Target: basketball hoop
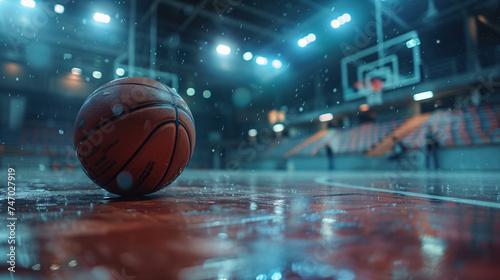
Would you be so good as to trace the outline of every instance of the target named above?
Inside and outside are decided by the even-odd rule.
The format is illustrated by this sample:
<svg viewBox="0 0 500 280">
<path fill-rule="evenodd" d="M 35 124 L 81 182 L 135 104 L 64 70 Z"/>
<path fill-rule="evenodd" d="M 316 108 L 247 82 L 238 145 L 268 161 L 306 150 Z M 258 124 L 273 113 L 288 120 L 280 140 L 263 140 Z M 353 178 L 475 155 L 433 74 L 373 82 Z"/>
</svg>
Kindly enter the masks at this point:
<svg viewBox="0 0 500 280">
<path fill-rule="evenodd" d="M 367 91 L 365 90 L 376 92 L 381 92 L 383 88 L 384 82 L 380 79 L 376 78 L 372 78 L 370 79 L 364 79 L 360 81 L 356 81 L 354 84 L 354 88 L 360 91 Z"/>
<path fill-rule="evenodd" d="M 358 81 L 354 82 L 354 88 L 358 90 L 358 92 L 364 96 L 366 96 L 368 106 L 379 105 L 383 103 L 382 96 L 382 92 L 384 84 L 383 80 L 376 78 L 371 78 L 369 79 L 365 79 Z"/>
</svg>

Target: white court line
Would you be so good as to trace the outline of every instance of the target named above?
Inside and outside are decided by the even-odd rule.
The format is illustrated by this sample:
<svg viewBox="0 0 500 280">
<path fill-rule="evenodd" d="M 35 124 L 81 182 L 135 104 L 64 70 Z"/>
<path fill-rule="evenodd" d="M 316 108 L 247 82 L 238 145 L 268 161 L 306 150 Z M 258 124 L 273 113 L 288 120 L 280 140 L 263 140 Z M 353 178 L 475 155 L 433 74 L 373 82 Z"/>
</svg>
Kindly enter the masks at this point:
<svg viewBox="0 0 500 280">
<path fill-rule="evenodd" d="M 381 192 L 405 195 L 431 199 L 436 199 L 440 200 L 473 205 L 495 208 L 500 209 L 500 203 L 484 201 L 473 200 L 469 199 L 457 198 L 442 196 L 433 195 L 418 193 L 404 191 L 390 190 L 362 186 L 328 181 L 329 177 L 320 177 L 315 179 L 315 183 L 322 184 L 337 187 L 358 189 L 377 192 Z"/>
</svg>

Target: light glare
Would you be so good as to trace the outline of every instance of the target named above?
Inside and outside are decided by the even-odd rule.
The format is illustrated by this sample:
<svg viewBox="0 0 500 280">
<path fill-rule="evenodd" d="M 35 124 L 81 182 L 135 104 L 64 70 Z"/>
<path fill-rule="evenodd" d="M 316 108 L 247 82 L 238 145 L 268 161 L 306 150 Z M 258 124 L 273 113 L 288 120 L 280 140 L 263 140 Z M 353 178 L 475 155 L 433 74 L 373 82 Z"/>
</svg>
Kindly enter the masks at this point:
<svg viewBox="0 0 500 280">
<path fill-rule="evenodd" d="M 335 19 L 336 20 L 332 20 L 331 22 L 331 26 L 334 28 L 336 28 L 340 27 L 340 23 L 339 21 Z"/>
<path fill-rule="evenodd" d="M 29 8 L 33 8 L 37 5 L 36 4 L 34 0 L 22 0 L 21 3 L 24 6 Z"/>
<path fill-rule="evenodd" d="M 97 79 L 100 79 L 102 77 L 102 73 L 99 71 L 93 71 L 92 76 Z"/>
<path fill-rule="evenodd" d="M 260 65 L 267 65 L 268 61 L 267 58 L 259 56 L 259 57 L 256 58 L 256 63 Z"/>
<path fill-rule="evenodd" d="M 312 33 L 310 34 L 306 37 L 309 42 L 314 42 L 316 39 L 316 35 Z"/>
<path fill-rule="evenodd" d="M 219 54 L 224 55 L 228 55 L 231 51 L 230 47 L 229 47 L 225 45 L 218 45 L 216 50 Z"/>
<path fill-rule="evenodd" d="M 304 47 L 308 44 L 306 39 L 302 38 L 298 40 L 298 44 L 300 47 Z"/>
<path fill-rule="evenodd" d="M 211 97 L 211 92 L 208 90 L 204 90 L 203 93 L 203 97 L 207 99 Z"/>
<path fill-rule="evenodd" d="M 188 88 L 186 92 L 188 96 L 192 96 L 196 93 L 195 92 L 194 88 Z"/>
<path fill-rule="evenodd" d="M 359 110 L 362 112 L 366 112 L 370 110 L 370 106 L 367 104 L 362 104 L 361 106 L 360 104 Z"/>
<path fill-rule="evenodd" d="M 65 10 L 65 7 L 64 6 L 60 4 L 56 4 L 54 7 L 54 11 L 59 14 L 63 14 Z"/>
<path fill-rule="evenodd" d="M 420 42 L 419 38 L 413 38 L 406 42 L 406 47 L 410 49 L 411 48 L 416 47 L 414 46 L 420 45 L 421 42 Z"/>
<path fill-rule="evenodd" d="M 280 69 L 282 66 L 282 62 L 279 60 L 273 60 L 272 62 L 272 66 L 276 69 Z"/>
<path fill-rule="evenodd" d="M 246 61 L 248 61 L 252 59 L 253 58 L 253 54 L 250 52 L 246 52 L 245 54 L 244 52 L 243 59 Z"/>
<path fill-rule="evenodd" d="M 248 136 L 251 137 L 256 137 L 257 135 L 257 130 L 255 129 L 250 129 L 248 132 Z"/>
<path fill-rule="evenodd" d="M 71 73 L 75 75 L 81 75 L 82 73 L 82 69 L 75 67 L 71 69 Z"/>
<path fill-rule="evenodd" d="M 346 21 L 346 23 L 351 21 L 351 16 L 347 13 L 346 13 L 342 15 L 342 17 L 344 21 L 345 23 Z"/>
<path fill-rule="evenodd" d="M 416 101 L 418 101 L 432 98 L 434 96 L 432 91 L 425 91 L 427 92 L 418 93 L 413 96 L 413 99 Z"/>
<path fill-rule="evenodd" d="M 109 23 L 110 21 L 110 17 L 109 15 L 97 12 L 96 12 L 93 17 L 95 21 L 105 23 Z"/>
<path fill-rule="evenodd" d="M 325 122 L 330 121 L 334 118 L 333 114 L 329 113 L 325 113 L 327 114 L 323 114 L 319 116 L 319 121 L 321 122 Z"/>
<path fill-rule="evenodd" d="M 280 132 L 282 132 L 284 129 L 284 125 L 279 123 L 275 124 L 273 127 L 273 131 L 277 133 Z"/>
<path fill-rule="evenodd" d="M 123 76 L 125 74 L 125 70 L 122 68 L 117 68 L 116 70 L 116 74 L 119 76 Z"/>
</svg>

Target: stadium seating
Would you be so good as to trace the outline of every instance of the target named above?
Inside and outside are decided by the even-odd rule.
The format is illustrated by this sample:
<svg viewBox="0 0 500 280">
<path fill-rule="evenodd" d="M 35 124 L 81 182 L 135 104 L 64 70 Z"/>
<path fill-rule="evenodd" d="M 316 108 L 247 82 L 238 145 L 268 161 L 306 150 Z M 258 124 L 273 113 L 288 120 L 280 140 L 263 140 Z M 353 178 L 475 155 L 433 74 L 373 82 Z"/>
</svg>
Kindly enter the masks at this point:
<svg viewBox="0 0 500 280">
<path fill-rule="evenodd" d="M 17 142 L 22 153 L 42 155 L 59 156 L 65 156 L 69 153 L 73 153 L 72 129 L 68 126 L 63 128 L 61 127 L 38 126 L 34 125 L 26 125 L 23 130 L 19 140 Z"/>
<path fill-rule="evenodd" d="M 435 133 L 441 147 L 467 146 L 474 145 L 486 145 L 500 143 L 500 119 L 499 104 L 485 104 L 477 107 L 472 106 L 450 110 L 437 110 L 431 113 L 428 119 L 420 125 L 405 134 L 402 140 L 405 145 L 410 149 L 418 149 L 424 147 L 427 127 L 430 126 Z M 307 145 L 298 147 L 283 146 L 276 155 L 281 154 L 285 147 L 289 147 L 287 157 L 292 156 L 309 156 L 314 155 L 328 143 L 332 146 L 336 154 L 359 153 L 365 153 L 391 134 L 391 133 L 409 119 L 395 121 L 378 123 L 366 123 L 356 127 L 341 129 L 330 129 L 327 133 L 323 133 L 322 137 L 313 141 L 304 140 L 299 142 L 311 142 Z"/>
</svg>

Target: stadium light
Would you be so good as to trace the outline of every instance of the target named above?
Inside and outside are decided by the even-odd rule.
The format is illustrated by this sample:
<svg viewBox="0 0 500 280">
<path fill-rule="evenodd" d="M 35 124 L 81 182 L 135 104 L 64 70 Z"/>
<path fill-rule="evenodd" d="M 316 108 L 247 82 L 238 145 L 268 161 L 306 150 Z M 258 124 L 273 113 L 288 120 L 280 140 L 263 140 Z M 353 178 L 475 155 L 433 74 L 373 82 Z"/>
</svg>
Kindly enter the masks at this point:
<svg viewBox="0 0 500 280">
<path fill-rule="evenodd" d="M 319 121 L 321 122 L 325 122 L 330 121 L 334 118 L 333 114 L 329 113 L 325 113 L 327 114 L 323 114 L 319 116 Z"/>
<path fill-rule="evenodd" d="M 24 6 L 29 8 L 33 8 L 37 5 L 36 4 L 34 0 L 22 0 L 21 3 Z"/>
<path fill-rule="evenodd" d="M 116 74 L 119 76 L 123 76 L 125 74 L 125 70 L 122 68 L 117 68 L 116 70 Z"/>
<path fill-rule="evenodd" d="M 331 26 L 336 29 L 337 28 L 338 28 L 346 23 L 351 21 L 351 16 L 347 13 L 344 14 L 331 21 Z"/>
<path fill-rule="evenodd" d="M 414 101 L 419 101 L 432 98 L 434 96 L 432 91 L 425 91 L 427 92 L 418 93 L 414 95 L 413 96 Z"/>
<path fill-rule="evenodd" d="M 188 96 L 192 96 L 196 93 L 195 92 L 194 88 L 188 88 L 186 92 Z"/>
<path fill-rule="evenodd" d="M 309 41 L 309 44 L 310 42 L 314 42 L 316 39 L 316 35 L 312 33 L 310 33 L 306 38 L 308 39 L 305 39 Z"/>
<path fill-rule="evenodd" d="M 97 12 L 96 12 L 93 17 L 95 21 L 103 23 L 109 23 L 110 21 L 110 17 L 109 15 Z"/>
<path fill-rule="evenodd" d="M 268 62 L 267 58 L 260 56 L 256 58 L 256 63 L 260 65 L 267 65 L 268 63 Z"/>
<path fill-rule="evenodd" d="M 71 73 L 75 75 L 81 75 L 82 73 L 82 69 L 80 68 L 75 67 L 71 69 Z"/>
<path fill-rule="evenodd" d="M 253 54 L 250 52 L 245 52 L 243 56 L 243 58 L 245 61 L 249 61 L 250 60 L 253 58 Z"/>
<path fill-rule="evenodd" d="M 60 4 L 56 4 L 55 6 L 54 4 L 54 11 L 59 14 L 63 14 L 65 10 L 65 7 L 64 6 Z"/>
<path fill-rule="evenodd" d="M 257 131 L 256 129 L 250 129 L 248 132 L 248 136 L 251 137 L 256 137 L 258 132 Z"/>
<path fill-rule="evenodd" d="M 340 23 L 339 21 L 335 19 L 336 20 L 332 20 L 331 22 L 331 26 L 334 28 L 338 28 L 340 27 Z"/>
<path fill-rule="evenodd" d="M 102 73 L 99 71 L 93 71 L 92 76 L 96 79 L 100 79 L 102 77 Z"/>
<path fill-rule="evenodd" d="M 279 60 L 273 60 L 272 62 L 272 66 L 276 69 L 280 69 L 282 66 L 282 62 Z"/>
<path fill-rule="evenodd" d="M 280 123 L 278 123 L 273 126 L 273 131 L 277 133 L 280 132 L 282 132 L 284 129 L 284 125 Z"/>
<path fill-rule="evenodd" d="M 306 40 L 307 39 L 302 38 L 298 40 L 298 44 L 300 47 L 304 47 L 308 44 Z"/>
<path fill-rule="evenodd" d="M 345 23 L 346 21 L 346 23 L 351 21 L 351 16 L 347 13 L 346 13 L 342 15 L 342 17 L 344 21 Z"/>
<path fill-rule="evenodd" d="M 312 33 L 310 33 L 310 34 L 298 40 L 298 44 L 300 47 L 304 47 L 308 45 L 310 43 L 315 41 L 316 39 L 316 35 Z"/>
<path fill-rule="evenodd" d="M 224 45 L 220 44 L 222 45 L 218 45 L 216 49 L 217 53 L 221 54 L 222 55 L 226 55 L 230 54 L 231 50 L 229 46 Z"/>
</svg>

